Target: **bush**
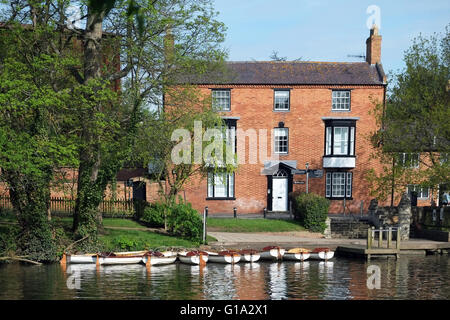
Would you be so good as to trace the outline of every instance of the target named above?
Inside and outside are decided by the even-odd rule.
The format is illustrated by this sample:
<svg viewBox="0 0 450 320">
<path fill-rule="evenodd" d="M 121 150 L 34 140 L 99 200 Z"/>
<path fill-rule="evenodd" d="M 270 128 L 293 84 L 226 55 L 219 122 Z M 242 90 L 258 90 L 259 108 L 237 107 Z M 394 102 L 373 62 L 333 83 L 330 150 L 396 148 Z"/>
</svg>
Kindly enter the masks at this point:
<svg viewBox="0 0 450 320">
<path fill-rule="evenodd" d="M 202 238 L 203 227 L 203 223 L 201 218 L 197 211 L 193 209 L 190 203 L 185 203 L 181 202 L 177 204 L 176 203 L 172 206 L 168 221 L 169 230 L 174 234 L 190 240 L 200 242 Z"/>
<path fill-rule="evenodd" d="M 294 199 L 293 205 L 293 209 L 295 217 L 300 221 L 305 228 L 313 232 L 319 232 L 323 233 L 327 227 L 325 222 L 327 218 L 328 214 L 329 204 L 330 204 L 329 200 L 323 197 L 313 193 L 305 193 L 298 196 Z"/>
<path fill-rule="evenodd" d="M 159 202 L 155 202 L 146 207 L 143 211 L 142 217 L 139 219 L 143 222 L 147 224 L 152 227 L 159 228 L 164 227 L 164 210 L 165 208 L 169 214 L 171 210 L 165 203 Z"/>
</svg>

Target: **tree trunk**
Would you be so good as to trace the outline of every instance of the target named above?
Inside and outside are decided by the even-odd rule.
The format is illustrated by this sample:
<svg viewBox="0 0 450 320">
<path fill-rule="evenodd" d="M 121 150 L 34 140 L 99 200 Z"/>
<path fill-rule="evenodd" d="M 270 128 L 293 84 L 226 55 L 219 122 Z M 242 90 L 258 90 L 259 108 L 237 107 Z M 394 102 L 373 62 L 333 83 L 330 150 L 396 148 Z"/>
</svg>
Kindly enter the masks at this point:
<svg viewBox="0 0 450 320">
<path fill-rule="evenodd" d="M 98 230 L 98 226 L 102 223 L 101 215 L 98 214 L 98 207 L 103 197 L 103 191 L 101 184 L 98 180 L 98 176 L 102 160 L 96 135 L 92 131 L 88 124 L 83 129 L 81 136 L 84 146 L 80 151 L 80 162 L 78 172 L 78 185 L 73 224 L 73 230 L 76 238 L 96 234 Z M 101 77 L 101 55 L 102 27 L 104 15 L 104 11 L 95 11 L 89 6 L 85 33 L 84 38 L 84 85 L 88 85 L 91 80 Z M 100 108 L 100 106 L 95 106 L 96 110 L 92 110 L 86 115 L 91 121 L 94 115 Z M 91 237 L 92 240 L 97 237 Z"/>
<path fill-rule="evenodd" d="M 56 248 L 49 222 L 48 215 L 50 200 L 50 185 L 51 173 L 43 177 L 33 177 L 29 175 L 24 180 L 22 175 L 14 172 L 5 172 L 9 188 L 11 202 L 16 213 L 21 230 L 19 237 L 17 240 L 19 254 L 28 255 L 31 259 L 39 261 L 56 261 Z"/>
</svg>

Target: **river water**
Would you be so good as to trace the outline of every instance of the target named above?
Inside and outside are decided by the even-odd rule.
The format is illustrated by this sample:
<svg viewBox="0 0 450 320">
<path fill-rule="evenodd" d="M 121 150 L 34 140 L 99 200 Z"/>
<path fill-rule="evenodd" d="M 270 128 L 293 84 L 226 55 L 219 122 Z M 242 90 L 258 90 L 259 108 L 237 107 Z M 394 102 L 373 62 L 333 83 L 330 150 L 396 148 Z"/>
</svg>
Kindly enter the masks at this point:
<svg viewBox="0 0 450 320">
<path fill-rule="evenodd" d="M 36 266 L 28 266 L 17 264 L 4 264 L 0 266 L 0 300 L 11 299 L 64 299 L 128 299 L 185 300 L 278 299 L 428 299 L 450 299 L 450 268 L 447 255 L 419 256 L 403 256 L 398 259 L 374 259 L 369 262 L 359 260 L 336 257 L 327 262 L 315 261 L 308 261 L 300 263 L 285 261 L 280 263 L 262 262 L 250 264 L 225 265 L 209 263 L 203 268 L 179 263 L 163 266 L 153 266 L 148 270 L 144 265 L 112 266 L 101 266 L 97 269 L 95 265 L 69 265 L 65 271 L 59 264 Z"/>
</svg>

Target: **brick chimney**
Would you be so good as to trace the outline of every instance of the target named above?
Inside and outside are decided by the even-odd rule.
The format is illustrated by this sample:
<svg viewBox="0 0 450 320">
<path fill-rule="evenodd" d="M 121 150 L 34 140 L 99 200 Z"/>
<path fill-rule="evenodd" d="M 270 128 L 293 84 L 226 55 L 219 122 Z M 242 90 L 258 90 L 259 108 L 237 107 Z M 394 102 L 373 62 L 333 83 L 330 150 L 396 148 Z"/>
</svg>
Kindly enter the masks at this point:
<svg viewBox="0 0 450 320">
<path fill-rule="evenodd" d="M 381 63 L 381 48 L 382 36 L 378 34 L 378 28 L 375 24 L 370 31 L 370 35 L 369 37 L 366 41 L 366 61 L 370 64 L 372 65 L 377 63 Z"/>
</svg>

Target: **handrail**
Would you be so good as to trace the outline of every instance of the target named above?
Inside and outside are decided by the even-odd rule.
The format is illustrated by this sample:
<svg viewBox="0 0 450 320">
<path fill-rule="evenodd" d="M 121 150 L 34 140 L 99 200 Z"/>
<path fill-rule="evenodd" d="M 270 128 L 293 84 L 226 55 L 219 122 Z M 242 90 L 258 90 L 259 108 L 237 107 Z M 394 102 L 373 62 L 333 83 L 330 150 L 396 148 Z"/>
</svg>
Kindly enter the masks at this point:
<svg viewBox="0 0 450 320">
<path fill-rule="evenodd" d="M 375 239 L 375 235 L 378 231 L 378 248 L 383 248 L 383 233 L 387 231 L 387 238 L 386 236 L 387 243 L 387 247 L 389 250 L 392 246 L 393 236 L 393 231 L 397 231 L 396 238 L 396 249 L 399 250 L 400 248 L 400 234 L 401 228 L 399 227 L 390 227 L 384 230 L 381 226 L 378 230 L 373 227 L 370 228 L 368 228 L 367 239 L 367 249 L 371 249 L 375 246 L 373 246 Z"/>
</svg>

